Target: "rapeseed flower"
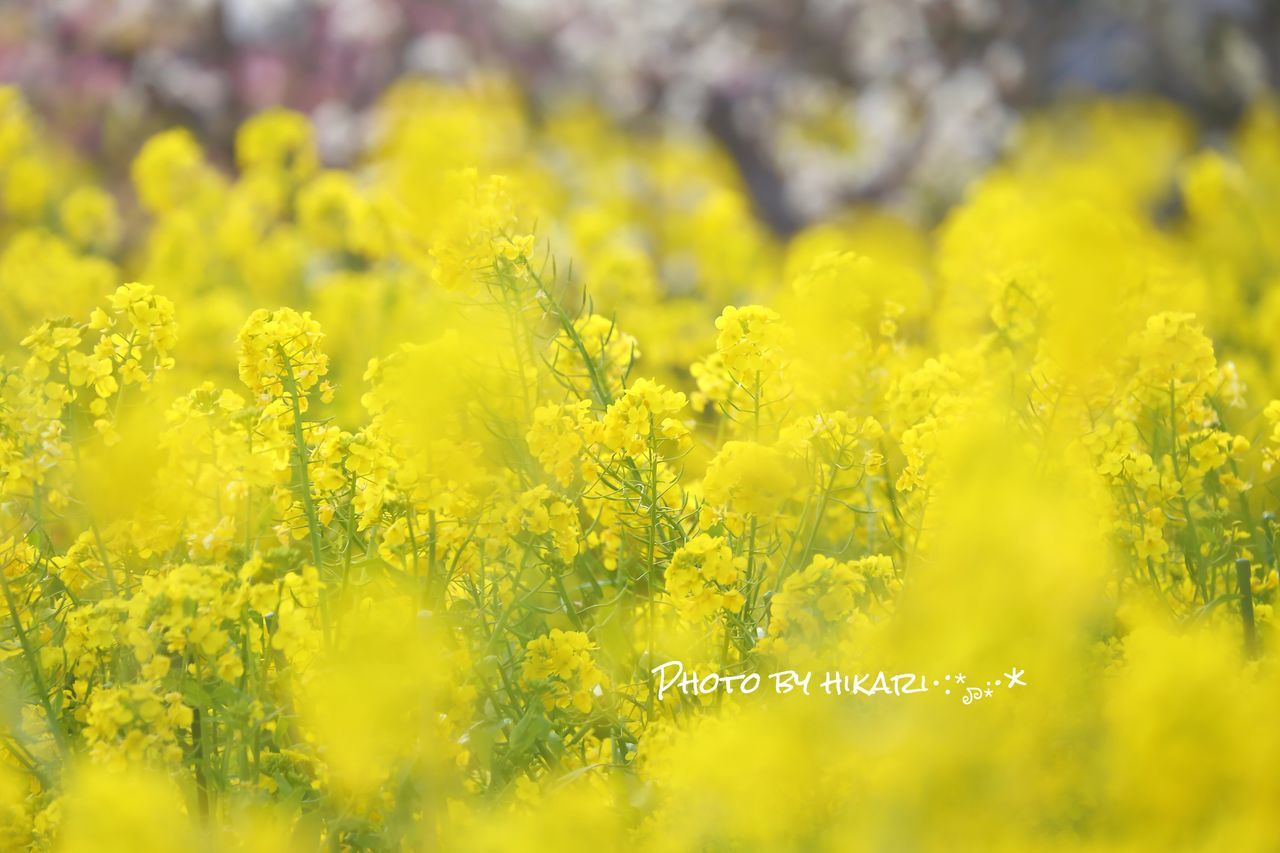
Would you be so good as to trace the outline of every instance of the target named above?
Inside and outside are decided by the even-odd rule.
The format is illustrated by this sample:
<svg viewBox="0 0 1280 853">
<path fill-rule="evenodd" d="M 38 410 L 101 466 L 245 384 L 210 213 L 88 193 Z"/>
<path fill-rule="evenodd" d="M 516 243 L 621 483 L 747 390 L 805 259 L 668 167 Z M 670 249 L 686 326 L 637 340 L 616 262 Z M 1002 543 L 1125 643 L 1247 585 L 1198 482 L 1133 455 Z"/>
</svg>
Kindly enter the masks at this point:
<svg viewBox="0 0 1280 853">
<path fill-rule="evenodd" d="M 1219 150 L 1196 152 L 1188 120 L 1163 104 L 1108 100 L 1031 117 L 1006 156 L 930 234 L 883 210 L 854 210 L 781 241 L 760 225 L 725 155 L 706 139 L 654 139 L 576 105 L 550 105 L 535 127 L 509 86 L 483 80 L 466 87 L 404 82 L 382 100 L 374 142 L 352 168 L 321 168 L 316 131 L 302 114 L 268 110 L 243 125 L 225 170 L 190 131 L 166 130 L 145 144 L 130 168 L 140 211 L 54 146 L 13 89 L 0 89 L 0 191 L 9 219 L 0 237 L 0 847 L 7 849 L 467 849 L 617 847 L 639 849 L 949 849 L 965 838 L 996 849 L 1267 849 L 1276 837 L 1275 610 L 1280 587 L 1273 474 L 1279 458 L 1280 123 L 1274 104 L 1258 103 Z M 921 683 L 919 694 L 842 688 L 894 668 Z"/>
</svg>

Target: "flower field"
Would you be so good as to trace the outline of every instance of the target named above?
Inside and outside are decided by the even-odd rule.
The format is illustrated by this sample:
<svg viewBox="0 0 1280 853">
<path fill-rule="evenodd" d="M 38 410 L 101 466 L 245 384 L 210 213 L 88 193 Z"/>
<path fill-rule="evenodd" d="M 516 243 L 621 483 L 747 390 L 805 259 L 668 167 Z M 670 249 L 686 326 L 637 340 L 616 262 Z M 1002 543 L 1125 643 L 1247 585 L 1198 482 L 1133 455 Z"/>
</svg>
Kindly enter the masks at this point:
<svg viewBox="0 0 1280 853">
<path fill-rule="evenodd" d="M 1261 101 L 1219 145 L 1172 105 L 1134 98 L 1069 102 L 1024 119 L 1007 154 L 932 228 L 865 206 L 781 240 L 762 225 L 727 155 L 706 137 L 620 128 L 589 107 L 568 104 L 532 119 L 511 87 L 489 79 L 463 87 L 403 82 L 381 97 L 373 139 L 351 170 L 324 168 L 306 117 L 271 109 L 242 124 L 227 164 L 181 128 L 151 137 L 124 175 L 99 175 L 48 134 L 14 89 L 0 91 L 0 848 L 74 851 L 499 850 L 1275 850 L 1280 838 L 1280 693 L 1276 630 L 1280 380 L 1280 107 Z"/>
</svg>

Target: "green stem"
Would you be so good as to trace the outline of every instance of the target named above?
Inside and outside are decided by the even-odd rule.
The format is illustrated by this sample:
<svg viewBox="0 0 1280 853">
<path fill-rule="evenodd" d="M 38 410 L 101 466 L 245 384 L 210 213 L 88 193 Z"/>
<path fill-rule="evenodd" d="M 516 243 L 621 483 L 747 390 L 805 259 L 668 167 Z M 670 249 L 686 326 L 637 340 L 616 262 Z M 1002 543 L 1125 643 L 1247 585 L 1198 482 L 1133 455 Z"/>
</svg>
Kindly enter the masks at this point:
<svg viewBox="0 0 1280 853">
<path fill-rule="evenodd" d="M 310 543 L 314 564 L 323 584 L 324 575 L 320 524 L 312 496 L 308 470 L 308 450 L 304 433 L 299 389 L 294 376 L 291 363 L 282 346 L 277 345 L 277 350 L 284 368 L 284 378 L 293 414 L 292 427 L 294 442 L 295 476 L 308 526 Z M 322 591 L 319 600 L 326 643 L 329 639 L 329 623 L 326 599 Z"/>
<path fill-rule="evenodd" d="M 1247 656 L 1252 659 L 1257 656 L 1257 639 L 1253 603 L 1253 597 L 1251 579 L 1251 565 L 1249 560 L 1241 558 L 1235 561 L 1237 585 L 1240 597 L 1240 607 L 1243 630 L 1244 643 Z"/>
<path fill-rule="evenodd" d="M 292 364 L 282 348 L 278 344 L 277 348 L 285 370 L 284 378 L 293 414 L 292 429 L 294 442 L 295 472 L 301 499 L 308 522 L 310 541 L 313 559 L 318 571 L 322 567 L 322 550 L 320 528 L 311 492 L 308 468 L 308 450 L 304 433 L 299 391 L 292 369 Z"/>
<path fill-rule="evenodd" d="M 64 757 L 68 754 L 68 747 L 56 714 L 49 699 L 48 689 L 36 654 L 26 630 L 23 628 L 15 600 L 6 575 L 0 570 L 0 583 L 23 654 L 29 668 L 41 707 L 45 713 L 53 736 L 60 754 Z"/>
<path fill-rule="evenodd" d="M 546 290 L 539 275 L 526 265 L 537 286 L 546 296 L 544 301 L 561 328 L 571 341 L 582 359 L 587 370 L 591 385 L 599 404 L 606 408 L 612 401 L 612 397 L 604 380 L 599 374 L 595 360 L 591 356 L 572 321 L 554 296 Z"/>
<path fill-rule="evenodd" d="M 648 713 L 651 719 L 654 709 L 655 694 L 653 681 L 655 617 L 656 567 L 654 563 L 656 544 L 657 510 L 658 495 L 657 486 L 657 450 L 653 435 L 653 415 L 649 414 L 649 519 L 646 548 L 647 594 L 647 645 L 646 668 L 648 672 Z"/>
<path fill-rule="evenodd" d="M 1189 501 L 1186 497 L 1185 486 L 1183 482 L 1179 457 L 1181 452 L 1178 438 L 1175 385 L 1171 379 L 1169 388 L 1170 398 L 1169 408 L 1173 466 L 1175 475 L 1178 481 L 1178 492 L 1183 513 L 1186 533 L 1192 551 L 1191 558 L 1186 561 L 1192 570 L 1197 585 L 1205 602 L 1210 600 L 1209 590 L 1206 588 L 1199 542 Z"/>
</svg>

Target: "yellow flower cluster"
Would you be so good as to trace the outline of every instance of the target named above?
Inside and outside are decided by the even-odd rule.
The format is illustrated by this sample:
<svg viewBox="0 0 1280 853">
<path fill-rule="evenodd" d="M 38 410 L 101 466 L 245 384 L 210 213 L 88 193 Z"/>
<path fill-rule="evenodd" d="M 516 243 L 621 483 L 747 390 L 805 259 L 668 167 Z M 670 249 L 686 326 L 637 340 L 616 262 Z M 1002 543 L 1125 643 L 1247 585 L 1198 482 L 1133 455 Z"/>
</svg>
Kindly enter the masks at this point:
<svg viewBox="0 0 1280 853">
<path fill-rule="evenodd" d="M 322 381 L 328 370 L 328 358 L 319 348 L 322 333 L 318 324 L 307 311 L 301 314 L 289 308 L 274 310 L 259 309 L 251 315 L 241 330 L 238 339 L 240 349 L 239 374 L 241 381 L 253 392 L 264 400 L 288 396 L 298 400 L 304 411 L 308 393 Z"/>
<path fill-rule="evenodd" d="M 594 697 L 604 683 L 606 677 L 596 666 L 592 658 L 594 646 L 586 634 L 580 631 L 567 631 L 553 629 L 549 634 L 531 640 L 527 645 L 527 653 L 522 668 L 523 678 L 527 683 L 544 682 L 547 688 L 542 693 L 542 700 L 547 708 L 572 708 L 581 713 L 587 713 L 591 710 Z"/>
<path fill-rule="evenodd" d="M 744 559 L 734 556 L 732 549 L 724 538 L 700 534 L 690 539 L 675 552 L 666 570 L 664 586 L 678 610 L 689 619 L 701 620 L 718 615 L 723 611 L 737 611 L 745 601 L 738 586 Z"/>
<path fill-rule="evenodd" d="M 776 511 L 790 495 L 795 480 L 788 471 L 788 461 L 781 451 L 769 446 L 749 441 L 730 441 L 725 443 L 708 465 L 703 483 L 704 496 L 710 506 L 754 516 L 767 516 Z"/>
<path fill-rule="evenodd" d="M 842 562 L 818 554 L 807 567 L 787 577 L 773 603 L 768 637 L 763 645 L 774 654 L 787 654 L 797 646 L 807 646 L 816 652 L 839 640 L 854 620 L 883 616 L 888 602 L 892 602 L 903 585 L 890 557 L 878 555 Z"/>
</svg>

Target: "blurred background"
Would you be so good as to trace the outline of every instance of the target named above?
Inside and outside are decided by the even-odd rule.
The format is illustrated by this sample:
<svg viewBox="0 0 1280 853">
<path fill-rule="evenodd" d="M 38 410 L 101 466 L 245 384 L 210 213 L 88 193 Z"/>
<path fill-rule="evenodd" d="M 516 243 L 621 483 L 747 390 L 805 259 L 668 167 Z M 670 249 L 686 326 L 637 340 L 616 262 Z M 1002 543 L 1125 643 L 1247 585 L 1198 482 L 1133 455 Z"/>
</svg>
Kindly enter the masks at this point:
<svg viewBox="0 0 1280 853">
<path fill-rule="evenodd" d="M 874 201 L 930 222 L 1001 149 L 1016 114 L 1069 92 L 1092 91 L 1149 93 L 1171 99 L 1190 111 L 1209 132 L 1229 127 L 1245 104 L 1280 83 L 1280 3 L 1263 0 L 16 0 L 0 3 L 0 81 L 19 85 L 45 123 L 106 174 L 122 175 L 146 135 L 176 124 L 193 128 L 215 162 L 230 163 L 234 130 L 247 115 L 280 104 L 307 112 L 316 124 L 322 157 L 328 165 L 347 165 L 369 144 L 371 107 L 390 82 L 407 75 L 462 80 L 493 71 L 516 81 L 533 121 L 553 102 L 586 99 L 629 129 L 655 133 L 693 126 L 714 136 L 732 156 L 759 216 L 781 236 L 853 202 Z"/>
</svg>

